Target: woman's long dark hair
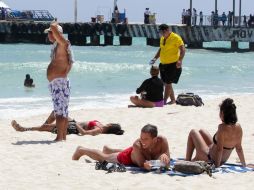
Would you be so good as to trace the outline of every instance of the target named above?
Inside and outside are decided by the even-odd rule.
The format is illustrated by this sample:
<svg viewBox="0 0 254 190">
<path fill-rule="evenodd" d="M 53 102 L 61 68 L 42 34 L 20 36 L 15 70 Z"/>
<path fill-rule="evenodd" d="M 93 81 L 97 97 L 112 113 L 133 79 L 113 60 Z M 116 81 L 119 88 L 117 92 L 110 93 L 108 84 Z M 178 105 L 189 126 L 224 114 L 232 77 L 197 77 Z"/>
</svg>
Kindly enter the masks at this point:
<svg viewBox="0 0 254 190">
<path fill-rule="evenodd" d="M 104 133 L 108 134 L 123 135 L 124 131 L 123 129 L 122 131 L 120 124 L 110 123 L 109 125 L 108 123 L 108 128 L 106 132 Z"/>
<path fill-rule="evenodd" d="M 220 110 L 223 114 L 224 116 L 223 120 L 224 118 L 224 123 L 227 124 L 231 125 L 236 123 L 238 120 L 236 112 L 236 107 L 233 100 L 234 99 L 228 98 L 224 100 L 220 106 Z"/>
</svg>

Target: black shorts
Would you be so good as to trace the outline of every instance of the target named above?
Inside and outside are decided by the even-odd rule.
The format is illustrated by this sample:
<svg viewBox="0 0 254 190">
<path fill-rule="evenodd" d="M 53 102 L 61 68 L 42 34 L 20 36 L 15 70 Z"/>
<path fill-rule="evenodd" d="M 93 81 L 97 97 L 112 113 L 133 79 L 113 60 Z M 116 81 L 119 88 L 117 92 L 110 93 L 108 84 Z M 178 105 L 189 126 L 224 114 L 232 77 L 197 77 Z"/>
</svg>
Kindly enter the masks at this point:
<svg viewBox="0 0 254 190">
<path fill-rule="evenodd" d="M 176 61 L 175 63 L 167 64 L 161 64 L 161 63 L 159 64 L 160 74 L 162 81 L 167 84 L 176 83 L 174 84 L 178 83 L 178 81 L 180 77 L 182 70 L 182 68 L 177 68 L 176 65 Z"/>
<path fill-rule="evenodd" d="M 67 134 L 79 134 L 79 132 L 76 126 L 76 121 L 74 120 L 70 120 L 68 121 Z M 54 127 L 51 132 L 55 134 L 57 134 L 57 129 L 58 128 Z"/>
</svg>

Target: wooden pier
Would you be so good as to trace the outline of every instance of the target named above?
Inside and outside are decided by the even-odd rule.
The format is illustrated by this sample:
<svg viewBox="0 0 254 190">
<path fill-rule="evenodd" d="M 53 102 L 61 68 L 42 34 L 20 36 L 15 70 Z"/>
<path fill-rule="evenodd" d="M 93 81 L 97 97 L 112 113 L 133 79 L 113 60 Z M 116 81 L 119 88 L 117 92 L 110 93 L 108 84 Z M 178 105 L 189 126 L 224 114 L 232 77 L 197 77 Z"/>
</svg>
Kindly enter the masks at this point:
<svg viewBox="0 0 254 190">
<path fill-rule="evenodd" d="M 119 37 L 120 45 L 132 45 L 132 37 L 145 37 L 146 39 L 147 45 L 155 46 L 159 46 L 159 37 L 158 25 L 142 24 L 122 24 L 100 23 L 59 23 L 63 28 L 64 33 L 68 35 L 68 38 L 73 45 L 86 46 L 113 45 L 113 41 L 114 37 Z M 254 28 L 219 26 L 185 26 L 171 25 L 170 27 L 172 31 L 180 35 L 183 39 L 188 48 L 203 48 L 203 42 L 222 41 L 226 41 L 231 42 L 231 49 L 238 50 L 238 42 L 249 42 L 249 50 L 254 51 Z M 43 31 L 50 26 L 50 23 L 45 22 L 7 22 L 0 22 L 0 43 L 31 43 L 48 44 L 47 36 Z M 102 45 L 99 38 L 102 34 L 104 37 L 104 42 Z"/>
</svg>

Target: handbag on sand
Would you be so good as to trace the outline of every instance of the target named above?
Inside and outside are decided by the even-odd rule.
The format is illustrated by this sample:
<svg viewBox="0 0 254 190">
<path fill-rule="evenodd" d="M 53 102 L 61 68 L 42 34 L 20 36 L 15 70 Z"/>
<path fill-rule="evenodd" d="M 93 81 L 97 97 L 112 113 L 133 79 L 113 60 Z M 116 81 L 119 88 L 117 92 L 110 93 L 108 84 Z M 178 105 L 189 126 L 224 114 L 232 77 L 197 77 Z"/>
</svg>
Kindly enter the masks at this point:
<svg viewBox="0 0 254 190">
<path fill-rule="evenodd" d="M 178 104 L 184 106 L 189 106 L 193 105 L 197 107 L 200 106 L 204 105 L 203 100 L 202 102 L 202 98 L 197 95 L 196 95 L 193 93 L 182 93 L 178 95 L 176 100 L 176 104 Z"/>
<path fill-rule="evenodd" d="M 211 178 L 212 174 L 212 170 L 214 167 L 215 166 L 207 163 L 208 162 L 202 161 L 193 161 L 195 162 L 189 161 L 177 161 L 174 166 L 173 169 L 175 171 L 176 171 L 187 174 L 200 174 L 204 172 L 206 172 Z"/>
</svg>

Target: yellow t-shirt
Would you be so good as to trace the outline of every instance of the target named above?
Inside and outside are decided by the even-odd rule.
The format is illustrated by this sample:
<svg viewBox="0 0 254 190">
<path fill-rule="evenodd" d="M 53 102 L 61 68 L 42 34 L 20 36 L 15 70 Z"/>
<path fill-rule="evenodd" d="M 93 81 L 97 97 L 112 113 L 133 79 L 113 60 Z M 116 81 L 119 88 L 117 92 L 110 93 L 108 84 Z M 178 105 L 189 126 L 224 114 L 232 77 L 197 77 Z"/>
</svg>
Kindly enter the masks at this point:
<svg viewBox="0 0 254 190">
<path fill-rule="evenodd" d="M 164 45 L 164 39 L 166 39 L 162 36 L 160 40 L 160 62 L 163 64 L 168 64 L 173 63 L 178 61 L 180 54 L 179 47 L 183 45 L 184 45 L 182 38 L 178 35 L 172 32 L 171 33 L 170 35 L 166 40 Z"/>
</svg>

